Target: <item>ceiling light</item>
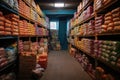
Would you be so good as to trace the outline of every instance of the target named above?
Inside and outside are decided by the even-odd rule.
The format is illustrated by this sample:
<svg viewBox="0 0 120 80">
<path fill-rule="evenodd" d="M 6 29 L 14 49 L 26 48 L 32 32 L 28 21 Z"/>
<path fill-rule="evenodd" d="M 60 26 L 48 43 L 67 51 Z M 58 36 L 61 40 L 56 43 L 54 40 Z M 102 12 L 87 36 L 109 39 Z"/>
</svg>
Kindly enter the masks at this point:
<svg viewBox="0 0 120 80">
<path fill-rule="evenodd" d="M 64 7 L 64 3 L 55 3 L 54 6 L 57 7 Z"/>
</svg>

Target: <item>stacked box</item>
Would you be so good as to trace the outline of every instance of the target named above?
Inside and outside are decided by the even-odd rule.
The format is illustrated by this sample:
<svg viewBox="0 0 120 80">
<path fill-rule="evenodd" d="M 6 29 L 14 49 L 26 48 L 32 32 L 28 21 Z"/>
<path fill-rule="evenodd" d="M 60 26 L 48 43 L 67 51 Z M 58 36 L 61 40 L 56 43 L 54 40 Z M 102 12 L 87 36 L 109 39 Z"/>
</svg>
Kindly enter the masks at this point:
<svg viewBox="0 0 120 80">
<path fill-rule="evenodd" d="M 32 74 L 32 70 L 35 69 L 36 63 L 36 56 L 24 56 L 20 55 L 20 59 L 19 70 L 19 75 L 18 76 L 20 80 L 23 80 L 26 79 L 24 80 L 28 79 L 27 80 L 31 79 Z"/>
</svg>

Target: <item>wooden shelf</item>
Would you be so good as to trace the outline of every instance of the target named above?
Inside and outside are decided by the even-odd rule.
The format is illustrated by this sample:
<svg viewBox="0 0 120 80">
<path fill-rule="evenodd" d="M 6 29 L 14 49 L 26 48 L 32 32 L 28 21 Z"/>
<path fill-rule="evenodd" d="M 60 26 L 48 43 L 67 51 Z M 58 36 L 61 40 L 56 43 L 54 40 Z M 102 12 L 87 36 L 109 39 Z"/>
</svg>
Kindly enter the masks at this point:
<svg viewBox="0 0 120 80">
<path fill-rule="evenodd" d="M 99 13 L 106 9 L 118 1 L 120 0 L 111 0 L 110 2 L 105 5 L 103 5 L 100 9 L 96 10 L 96 13 Z"/>
<path fill-rule="evenodd" d="M 4 36 L 0 35 L 0 39 L 14 39 L 18 37 L 16 36 L 11 36 L 13 35 L 8 36 Z"/>
<path fill-rule="evenodd" d="M 78 18 L 81 13 L 91 4 L 94 0 L 89 0 L 87 4 L 80 10 L 76 18 Z"/>
</svg>

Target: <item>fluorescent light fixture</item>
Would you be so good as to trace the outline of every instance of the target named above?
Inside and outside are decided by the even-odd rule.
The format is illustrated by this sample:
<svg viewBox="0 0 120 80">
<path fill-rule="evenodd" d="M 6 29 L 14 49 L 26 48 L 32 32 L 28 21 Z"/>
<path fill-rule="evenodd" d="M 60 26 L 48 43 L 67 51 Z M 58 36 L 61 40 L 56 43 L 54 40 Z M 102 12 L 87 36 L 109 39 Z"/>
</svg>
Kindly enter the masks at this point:
<svg viewBox="0 0 120 80">
<path fill-rule="evenodd" d="M 57 7 L 64 7 L 64 3 L 55 3 L 54 6 Z"/>
</svg>

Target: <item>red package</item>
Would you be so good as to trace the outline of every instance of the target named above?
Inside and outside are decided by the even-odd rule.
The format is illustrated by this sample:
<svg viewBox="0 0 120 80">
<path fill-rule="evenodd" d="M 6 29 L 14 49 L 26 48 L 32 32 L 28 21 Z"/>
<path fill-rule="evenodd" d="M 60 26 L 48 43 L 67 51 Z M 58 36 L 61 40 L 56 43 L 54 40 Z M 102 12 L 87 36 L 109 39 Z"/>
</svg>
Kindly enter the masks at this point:
<svg viewBox="0 0 120 80">
<path fill-rule="evenodd" d="M 11 28 L 11 24 L 9 23 L 5 23 L 5 27 L 7 27 Z"/>
<path fill-rule="evenodd" d="M 115 13 L 120 12 L 120 7 L 117 8 L 111 11 L 113 13 Z"/>
<path fill-rule="evenodd" d="M 5 19 L 5 22 L 11 24 L 11 21 L 7 19 Z"/>
<path fill-rule="evenodd" d="M 120 17 L 120 12 L 119 12 L 112 14 L 113 18 L 115 18 Z"/>
<path fill-rule="evenodd" d="M 5 35 L 11 35 L 11 32 L 5 31 Z"/>
<path fill-rule="evenodd" d="M 12 21 L 12 25 L 18 25 L 18 22 Z"/>
<path fill-rule="evenodd" d="M 5 28 L 5 31 L 11 31 L 11 28 Z"/>
<path fill-rule="evenodd" d="M 113 22 L 120 21 L 120 18 L 118 16 L 117 18 L 113 18 Z"/>
<path fill-rule="evenodd" d="M 0 30 L 4 30 L 4 26 L 0 26 Z"/>
<path fill-rule="evenodd" d="M 4 35 L 5 31 L 0 31 L 0 34 L 3 35 Z"/>
<path fill-rule="evenodd" d="M 12 25 L 12 29 L 18 29 L 18 26 L 14 25 Z"/>
<path fill-rule="evenodd" d="M 108 20 L 112 20 L 112 16 L 108 16 L 104 18 L 106 20 L 104 21 Z"/>
<path fill-rule="evenodd" d="M 112 16 L 112 13 L 111 12 L 107 12 L 109 13 L 105 14 L 105 17 Z"/>
<path fill-rule="evenodd" d="M 4 21 L 6 19 L 2 16 L 0 16 L 0 21 Z"/>
</svg>

